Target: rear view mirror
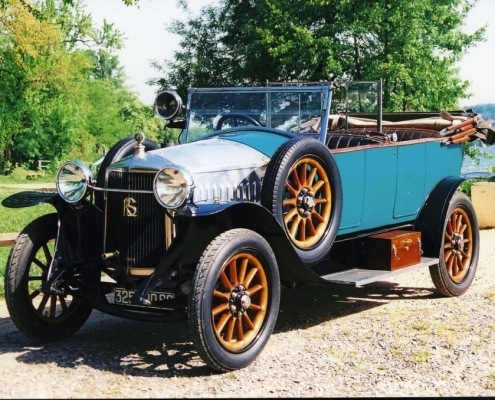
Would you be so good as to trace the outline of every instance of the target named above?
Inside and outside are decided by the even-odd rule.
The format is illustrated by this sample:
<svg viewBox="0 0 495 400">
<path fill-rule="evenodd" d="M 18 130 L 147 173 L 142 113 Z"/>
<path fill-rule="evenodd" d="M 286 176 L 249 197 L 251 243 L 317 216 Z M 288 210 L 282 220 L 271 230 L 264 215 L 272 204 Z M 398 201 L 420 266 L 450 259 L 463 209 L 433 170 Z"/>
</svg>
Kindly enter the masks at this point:
<svg viewBox="0 0 495 400">
<path fill-rule="evenodd" d="M 154 106 L 154 112 L 157 116 L 166 120 L 170 120 L 180 113 L 182 109 L 182 100 L 180 97 L 175 91 L 170 90 L 159 93 L 155 99 Z"/>
</svg>

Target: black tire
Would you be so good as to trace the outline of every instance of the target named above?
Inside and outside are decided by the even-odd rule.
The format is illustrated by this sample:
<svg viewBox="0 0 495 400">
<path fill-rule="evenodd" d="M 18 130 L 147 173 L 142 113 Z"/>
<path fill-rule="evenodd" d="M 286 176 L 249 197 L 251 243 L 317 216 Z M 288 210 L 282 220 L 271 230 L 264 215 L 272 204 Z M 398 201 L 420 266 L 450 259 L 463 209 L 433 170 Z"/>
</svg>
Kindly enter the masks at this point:
<svg viewBox="0 0 495 400">
<path fill-rule="evenodd" d="M 315 139 L 307 138 L 301 139 L 297 138 L 288 141 L 277 150 L 269 163 L 263 182 L 261 197 L 261 204 L 271 211 L 282 226 L 302 261 L 309 265 L 313 265 L 319 262 L 329 251 L 337 234 L 342 212 L 342 190 L 340 176 L 336 163 L 328 148 Z"/>
<path fill-rule="evenodd" d="M 82 298 L 69 295 L 50 295 L 41 293 L 38 289 L 42 283 L 46 282 L 48 270 L 53 254 L 54 242 L 57 236 L 57 229 L 58 219 L 57 214 L 49 214 L 38 218 L 29 224 L 20 234 L 16 240 L 9 256 L 6 273 L 5 285 L 6 303 L 12 320 L 19 330 L 29 337 L 42 342 L 58 340 L 71 336 L 82 327 L 92 312 L 92 306 Z"/>
<path fill-rule="evenodd" d="M 136 144 L 136 139 L 132 136 L 123 139 L 113 145 L 105 156 L 98 170 L 97 177 L 97 181 L 96 185 L 99 187 L 104 187 L 105 179 L 105 171 L 108 166 L 128 156 L 133 154 Z M 156 143 L 146 138 L 143 143 L 146 151 L 154 150 L 160 148 Z M 96 192 L 95 196 L 96 198 L 96 205 L 101 209 L 103 206 L 103 197 L 101 193 Z"/>
<path fill-rule="evenodd" d="M 437 290 L 443 295 L 449 297 L 462 295 L 470 286 L 475 276 L 477 268 L 479 253 L 479 246 L 480 240 L 478 223 L 474 209 L 471 202 L 467 196 L 460 192 L 456 192 L 451 199 L 444 224 L 443 233 L 439 257 L 439 264 L 430 267 L 430 274 L 433 282 Z"/>
<path fill-rule="evenodd" d="M 233 229 L 222 234 L 213 240 L 203 253 L 194 275 L 189 301 L 188 315 L 192 336 L 198 352 L 206 364 L 218 371 L 228 371 L 242 368 L 250 364 L 264 348 L 275 326 L 280 300 L 280 281 L 278 267 L 272 251 L 265 239 L 255 232 L 244 229 Z"/>
</svg>

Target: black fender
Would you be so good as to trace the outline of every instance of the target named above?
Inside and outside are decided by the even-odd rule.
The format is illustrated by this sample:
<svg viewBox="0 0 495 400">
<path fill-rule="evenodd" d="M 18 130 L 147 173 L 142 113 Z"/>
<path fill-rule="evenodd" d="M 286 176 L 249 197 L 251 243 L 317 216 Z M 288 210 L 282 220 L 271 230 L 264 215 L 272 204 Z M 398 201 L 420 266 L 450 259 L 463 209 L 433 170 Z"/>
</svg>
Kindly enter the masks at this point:
<svg viewBox="0 0 495 400">
<path fill-rule="evenodd" d="M 450 201 L 461 183 L 470 178 L 459 176 L 449 176 L 440 181 L 429 194 L 420 211 L 414 223 L 414 230 L 421 232 L 423 256 L 436 258 L 440 253 L 445 221 Z"/>
<path fill-rule="evenodd" d="M 89 260 L 101 259 L 102 249 L 103 216 L 101 211 L 97 208 L 88 200 L 82 202 L 75 206 L 70 205 L 63 200 L 57 192 L 47 192 L 26 191 L 13 194 L 2 201 L 3 206 L 9 208 L 21 208 L 35 206 L 43 203 L 50 204 L 56 209 L 59 220 L 58 225 L 57 246 L 56 253 L 59 264 L 68 266 Z"/>
<path fill-rule="evenodd" d="M 196 265 L 205 249 L 214 238 L 223 232 L 236 228 L 243 228 L 252 230 L 263 236 L 268 242 L 276 258 L 282 282 L 291 283 L 304 283 L 309 282 L 322 283 L 327 282 L 314 272 L 300 259 L 283 229 L 273 215 L 264 207 L 258 204 L 250 202 L 244 202 L 219 205 L 210 205 L 198 208 L 189 212 L 181 212 L 177 217 L 181 227 L 168 252 L 162 259 L 152 275 L 143 284 L 133 297 L 133 301 L 139 304 L 146 298 L 147 293 L 166 281 L 173 272 L 173 267 L 179 260 L 182 265 Z"/>
<path fill-rule="evenodd" d="M 55 208 L 58 200 L 61 200 L 59 194 L 56 192 L 25 191 L 24 191 L 10 195 L 2 201 L 2 206 L 9 208 L 20 208 L 29 207 L 45 203 L 52 204 Z"/>
</svg>

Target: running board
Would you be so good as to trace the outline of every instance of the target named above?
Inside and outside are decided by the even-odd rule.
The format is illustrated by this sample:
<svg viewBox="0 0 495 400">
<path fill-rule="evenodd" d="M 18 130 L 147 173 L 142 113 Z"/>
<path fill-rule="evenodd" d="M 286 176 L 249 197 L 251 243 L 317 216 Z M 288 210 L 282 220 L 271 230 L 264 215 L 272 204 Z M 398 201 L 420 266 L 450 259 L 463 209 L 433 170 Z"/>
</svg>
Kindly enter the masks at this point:
<svg viewBox="0 0 495 400">
<path fill-rule="evenodd" d="M 356 268 L 339 272 L 324 275 L 321 277 L 330 283 L 353 285 L 357 287 L 363 285 L 381 280 L 385 280 L 407 272 L 411 272 L 430 266 L 438 264 L 439 260 L 438 258 L 433 258 L 421 257 L 421 263 L 398 269 L 393 271 L 383 270 L 360 269 Z"/>
</svg>

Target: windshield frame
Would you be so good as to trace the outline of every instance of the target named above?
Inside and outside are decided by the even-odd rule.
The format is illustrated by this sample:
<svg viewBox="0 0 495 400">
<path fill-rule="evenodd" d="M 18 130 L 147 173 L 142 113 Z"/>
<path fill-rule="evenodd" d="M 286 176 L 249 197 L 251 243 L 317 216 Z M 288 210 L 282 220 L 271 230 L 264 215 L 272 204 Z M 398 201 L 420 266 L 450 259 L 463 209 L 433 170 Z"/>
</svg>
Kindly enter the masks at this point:
<svg viewBox="0 0 495 400">
<path fill-rule="evenodd" d="M 191 121 L 195 111 L 191 105 L 193 104 L 194 96 L 205 94 L 217 95 L 228 94 L 241 95 L 260 94 L 266 96 L 265 106 L 267 122 L 274 114 L 270 108 L 272 105 L 271 100 L 275 94 L 284 96 L 300 94 L 304 93 L 309 94 L 313 93 L 320 96 L 321 102 L 318 112 L 318 116 L 320 119 L 319 140 L 324 142 L 326 138 L 332 93 L 332 82 L 324 82 L 326 83 L 316 85 L 312 84 L 303 84 L 299 83 L 295 84 L 275 84 L 274 86 L 246 87 L 228 87 L 206 88 L 189 88 L 187 100 L 186 111 L 185 126 L 181 136 L 181 143 L 185 143 L 202 139 L 212 135 L 212 132 L 222 132 L 217 131 L 213 128 L 196 138 L 192 134 L 192 125 Z M 260 126 L 251 126 L 255 130 L 272 130 L 271 126 L 266 127 Z M 291 129 L 277 129 L 284 132 L 299 133 Z M 235 115 L 235 109 L 228 111 Z M 299 111 L 299 119 L 301 114 Z"/>
</svg>

